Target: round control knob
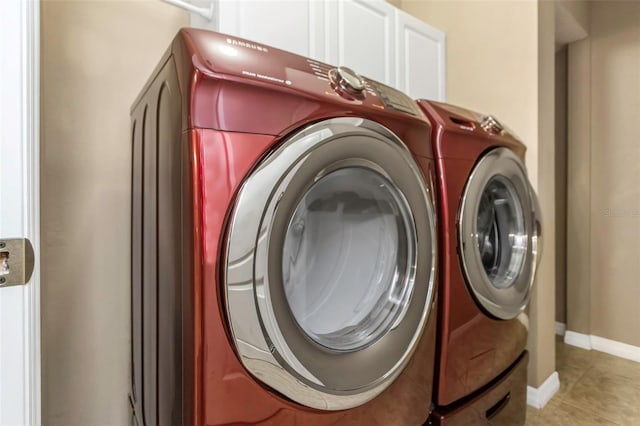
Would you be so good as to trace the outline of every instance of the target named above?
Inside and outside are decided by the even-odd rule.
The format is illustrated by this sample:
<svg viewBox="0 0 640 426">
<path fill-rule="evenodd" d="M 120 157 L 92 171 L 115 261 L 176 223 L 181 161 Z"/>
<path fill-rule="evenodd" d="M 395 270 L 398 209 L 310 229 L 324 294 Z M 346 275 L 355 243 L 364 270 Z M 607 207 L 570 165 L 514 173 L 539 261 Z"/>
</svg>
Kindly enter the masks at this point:
<svg viewBox="0 0 640 426">
<path fill-rule="evenodd" d="M 331 70 L 329 73 L 330 80 L 336 90 L 337 91 L 342 94 L 347 94 L 355 98 L 364 98 L 365 83 L 363 78 L 350 68 L 346 67 L 339 67 Z"/>
<path fill-rule="evenodd" d="M 494 116 L 488 115 L 490 116 L 483 116 L 480 124 L 482 129 L 489 133 L 495 134 L 499 134 L 504 131 L 504 127 Z"/>
</svg>

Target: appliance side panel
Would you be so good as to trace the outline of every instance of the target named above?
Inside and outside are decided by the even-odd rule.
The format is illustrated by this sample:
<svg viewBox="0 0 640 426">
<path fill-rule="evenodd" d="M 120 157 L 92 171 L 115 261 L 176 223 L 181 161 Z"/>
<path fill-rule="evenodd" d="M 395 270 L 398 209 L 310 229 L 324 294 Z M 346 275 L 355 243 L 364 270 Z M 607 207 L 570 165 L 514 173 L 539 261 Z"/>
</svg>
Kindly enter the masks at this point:
<svg viewBox="0 0 640 426">
<path fill-rule="evenodd" d="M 157 254 L 157 121 L 157 92 L 153 86 L 148 95 L 145 119 L 143 129 L 143 180 L 142 218 L 143 222 L 142 237 L 142 328 L 143 362 L 142 366 L 143 380 L 143 423 L 147 425 L 156 425 L 157 395 Z"/>
<path fill-rule="evenodd" d="M 157 360 L 157 395 L 158 425 L 170 426 L 182 423 L 182 349 L 182 333 L 181 322 L 182 288 L 181 235 L 183 231 L 181 225 L 181 98 L 174 64 L 172 58 L 161 71 L 155 84 L 158 88 L 156 125 L 157 129 L 157 245 L 157 319 L 158 323 Z"/>
<path fill-rule="evenodd" d="M 131 122 L 132 144 L 132 184 L 131 193 L 132 197 L 131 210 L 132 217 L 131 222 L 131 383 L 130 400 L 133 416 L 137 418 L 141 415 L 141 402 L 143 390 L 142 371 L 142 259 L 142 205 L 143 141 L 143 130 L 146 112 L 145 105 L 139 105 L 132 113 Z"/>
<path fill-rule="evenodd" d="M 181 265 L 180 278 L 181 282 L 180 291 L 181 304 L 176 319 L 182 330 L 181 341 L 177 342 L 181 350 L 181 382 L 175 385 L 181 387 L 180 401 L 182 413 L 182 421 L 175 424 L 194 425 L 196 417 L 194 407 L 200 407 L 194 402 L 200 397 L 200 393 L 195 391 L 196 385 L 200 382 L 195 380 L 196 368 L 195 355 L 196 333 L 200 333 L 199 328 L 195 327 L 196 316 L 194 290 L 195 281 L 194 260 L 196 253 L 194 246 L 195 237 L 194 210 L 193 170 L 194 172 L 193 155 L 192 131 L 180 133 L 181 142 L 176 154 L 180 161 L 180 184 L 178 200 L 181 207 L 179 220 L 181 226 L 180 231 L 179 252 L 175 261 L 180 261 Z"/>
<path fill-rule="evenodd" d="M 132 159 L 132 310 L 132 387 L 131 396 L 136 425 L 173 425 L 182 423 L 182 328 L 181 308 L 182 302 L 181 223 L 181 126 L 182 102 L 173 60 L 171 56 L 153 78 L 132 111 L 132 132 L 133 136 Z"/>
</svg>

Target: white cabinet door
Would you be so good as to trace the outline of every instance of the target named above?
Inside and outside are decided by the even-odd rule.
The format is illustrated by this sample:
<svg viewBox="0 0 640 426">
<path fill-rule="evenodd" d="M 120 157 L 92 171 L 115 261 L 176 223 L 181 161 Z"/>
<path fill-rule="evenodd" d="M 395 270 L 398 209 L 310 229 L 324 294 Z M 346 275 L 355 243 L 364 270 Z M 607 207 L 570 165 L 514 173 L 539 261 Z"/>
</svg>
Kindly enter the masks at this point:
<svg viewBox="0 0 640 426">
<path fill-rule="evenodd" d="M 324 3 L 314 0 L 220 0 L 215 3 L 215 16 L 213 22 L 209 22 L 196 15 L 192 15 L 192 26 L 200 27 L 243 38 L 285 50 L 307 57 L 324 60 L 324 39 L 317 36 L 323 34 L 324 24 L 323 14 L 324 10 Z"/>
<path fill-rule="evenodd" d="M 410 15 L 396 8 L 396 21 L 397 36 L 396 51 L 398 59 L 396 65 L 397 78 L 396 87 L 415 99 L 420 98 L 442 101 L 446 100 L 445 51 L 445 34 Z"/>
<path fill-rule="evenodd" d="M 397 88 L 414 98 L 424 98 L 445 101 L 445 37 L 444 33 L 407 14 L 383 0 L 216 0 L 214 4 L 214 20 L 209 22 L 192 13 L 192 26 L 201 27 L 244 38 L 292 52 L 334 65 L 346 66 L 367 77 Z M 207 6 L 208 0 L 192 0 L 200 6 Z"/>
<path fill-rule="evenodd" d="M 350 67 L 360 74 L 383 83 L 393 86 L 396 81 L 395 50 L 395 8 L 384 0 L 338 0 L 325 2 L 326 8 L 325 16 L 327 49 L 326 61 L 332 64 Z"/>
</svg>

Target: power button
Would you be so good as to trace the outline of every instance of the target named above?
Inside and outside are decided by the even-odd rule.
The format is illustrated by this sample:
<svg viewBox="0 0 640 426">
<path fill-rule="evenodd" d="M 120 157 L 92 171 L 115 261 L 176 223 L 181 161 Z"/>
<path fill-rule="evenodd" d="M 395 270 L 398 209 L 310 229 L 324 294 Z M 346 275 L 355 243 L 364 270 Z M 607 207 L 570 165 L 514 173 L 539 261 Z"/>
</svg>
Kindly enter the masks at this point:
<svg viewBox="0 0 640 426">
<path fill-rule="evenodd" d="M 329 71 L 329 77 L 333 87 L 339 93 L 344 96 L 359 99 L 363 99 L 364 95 L 365 83 L 363 78 L 350 68 L 346 67 L 339 67 Z"/>
</svg>

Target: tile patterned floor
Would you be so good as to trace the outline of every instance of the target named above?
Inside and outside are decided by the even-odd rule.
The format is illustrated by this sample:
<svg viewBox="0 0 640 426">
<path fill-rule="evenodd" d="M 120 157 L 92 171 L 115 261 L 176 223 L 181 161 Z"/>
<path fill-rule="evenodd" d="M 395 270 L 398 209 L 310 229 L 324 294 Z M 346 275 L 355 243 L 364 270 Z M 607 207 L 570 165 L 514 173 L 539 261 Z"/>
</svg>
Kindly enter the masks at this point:
<svg viewBox="0 0 640 426">
<path fill-rule="evenodd" d="M 603 425 L 640 426 L 640 364 L 596 351 L 588 351 L 565 344 L 559 338 L 556 343 L 556 367 L 560 377 L 561 388 L 551 401 L 541 411 L 527 407 L 527 426 Z"/>
</svg>

